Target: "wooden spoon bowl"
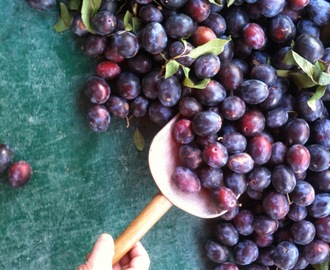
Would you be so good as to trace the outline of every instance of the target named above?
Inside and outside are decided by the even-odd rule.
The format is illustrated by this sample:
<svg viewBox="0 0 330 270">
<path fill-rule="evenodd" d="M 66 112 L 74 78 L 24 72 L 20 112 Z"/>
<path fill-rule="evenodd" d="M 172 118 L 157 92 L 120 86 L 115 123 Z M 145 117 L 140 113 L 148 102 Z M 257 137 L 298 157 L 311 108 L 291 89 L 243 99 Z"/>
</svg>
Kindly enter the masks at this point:
<svg viewBox="0 0 330 270">
<path fill-rule="evenodd" d="M 149 167 L 154 180 L 160 191 L 147 205 L 115 241 L 115 255 L 113 260 L 113 264 L 117 263 L 153 226 L 173 205 L 183 210 L 188 213 L 201 218 L 215 218 L 227 212 L 218 207 L 208 191 L 203 189 L 199 192 L 195 193 L 183 193 L 171 180 L 175 167 L 180 164 L 179 157 L 179 145 L 174 140 L 172 134 L 173 127 L 180 117 L 179 113 L 159 131 L 154 138 L 150 146 L 149 153 Z"/>
</svg>

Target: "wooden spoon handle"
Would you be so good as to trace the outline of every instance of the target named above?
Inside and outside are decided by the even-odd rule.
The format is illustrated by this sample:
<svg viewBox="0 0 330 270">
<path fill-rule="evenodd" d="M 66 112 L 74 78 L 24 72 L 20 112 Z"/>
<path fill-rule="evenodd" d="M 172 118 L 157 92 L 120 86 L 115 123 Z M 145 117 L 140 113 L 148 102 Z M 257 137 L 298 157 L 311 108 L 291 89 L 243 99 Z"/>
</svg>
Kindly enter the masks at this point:
<svg viewBox="0 0 330 270">
<path fill-rule="evenodd" d="M 113 260 L 113 265 L 119 261 L 124 255 L 128 253 L 131 248 L 148 232 L 167 211 L 171 208 L 172 204 L 165 196 L 160 193 L 158 193 L 147 205 L 139 214 L 121 234 L 115 241 L 115 252 Z"/>
</svg>

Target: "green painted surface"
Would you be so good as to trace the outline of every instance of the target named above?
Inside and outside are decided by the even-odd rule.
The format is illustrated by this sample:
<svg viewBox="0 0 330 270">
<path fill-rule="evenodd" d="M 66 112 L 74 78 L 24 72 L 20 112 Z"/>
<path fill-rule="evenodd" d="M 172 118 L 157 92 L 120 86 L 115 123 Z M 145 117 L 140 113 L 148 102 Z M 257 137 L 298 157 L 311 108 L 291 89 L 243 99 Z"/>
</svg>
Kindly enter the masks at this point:
<svg viewBox="0 0 330 270">
<path fill-rule="evenodd" d="M 125 121 L 113 119 L 111 128 L 107 133 L 98 134 L 90 130 L 85 118 L 87 105 L 81 90 L 85 78 L 94 72 L 95 60 L 87 59 L 81 52 L 76 39 L 70 31 L 60 34 L 53 31 L 52 27 L 58 15 L 58 7 L 49 12 L 42 13 L 29 8 L 25 1 L 1 1 L 0 18 L 0 142 L 9 144 L 15 153 L 15 160 L 25 159 L 32 165 L 34 173 L 30 182 L 24 188 L 14 189 L 7 184 L 5 175 L 0 176 L 0 270 L 75 269 L 78 264 L 83 262 L 84 258 L 99 234 L 105 231 L 111 233 L 115 238 L 120 233 L 156 193 L 157 189 L 149 173 L 147 160 L 148 146 L 157 129 L 148 123 L 141 127 L 146 136 L 147 146 L 144 151 L 138 153 L 133 143 L 133 127 L 127 129 Z M 158 270 L 210 269 L 203 255 L 201 243 L 205 240 L 206 226 L 204 221 L 173 208 L 163 218 L 142 240 L 151 257 L 151 269 Z"/>
</svg>

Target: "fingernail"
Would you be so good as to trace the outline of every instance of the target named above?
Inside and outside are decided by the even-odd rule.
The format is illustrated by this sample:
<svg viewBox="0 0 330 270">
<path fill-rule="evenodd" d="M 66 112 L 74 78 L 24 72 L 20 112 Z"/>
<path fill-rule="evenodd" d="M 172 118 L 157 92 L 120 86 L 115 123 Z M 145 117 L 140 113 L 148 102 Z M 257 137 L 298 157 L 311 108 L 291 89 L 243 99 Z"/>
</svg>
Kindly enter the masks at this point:
<svg viewBox="0 0 330 270">
<path fill-rule="evenodd" d="M 105 240 L 109 240 L 113 238 L 109 235 L 110 234 L 105 233 L 103 233 L 100 235 L 100 239 Z"/>
</svg>

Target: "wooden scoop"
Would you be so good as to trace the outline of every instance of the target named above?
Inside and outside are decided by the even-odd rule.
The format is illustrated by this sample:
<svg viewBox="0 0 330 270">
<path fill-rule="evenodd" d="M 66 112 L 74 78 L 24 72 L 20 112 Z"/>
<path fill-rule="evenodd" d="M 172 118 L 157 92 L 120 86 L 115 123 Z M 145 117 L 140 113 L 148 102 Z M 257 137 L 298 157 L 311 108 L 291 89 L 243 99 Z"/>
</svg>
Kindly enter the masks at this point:
<svg viewBox="0 0 330 270">
<path fill-rule="evenodd" d="M 185 193 L 178 189 L 176 185 L 171 181 L 172 174 L 176 166 L 179 165 L 179 146 L 174 140 L 172 136 L 172 129 L 174 125 L 178 120 L 180 116 L 179 113 L 159 131 L 154 138 L 150 146 L 149 153 L 149 167 L 154 180 L 160 191 L 147 205 L 115 241 L 115 254 L 113 260 L 113 264 L 117 263 L 157 222 L 173 205 L 195 216 L 202 218 L 215 218 L 227 212 L 218 208 L 208 192 L 203 189 L 197 193 Z"/>
</svg>

